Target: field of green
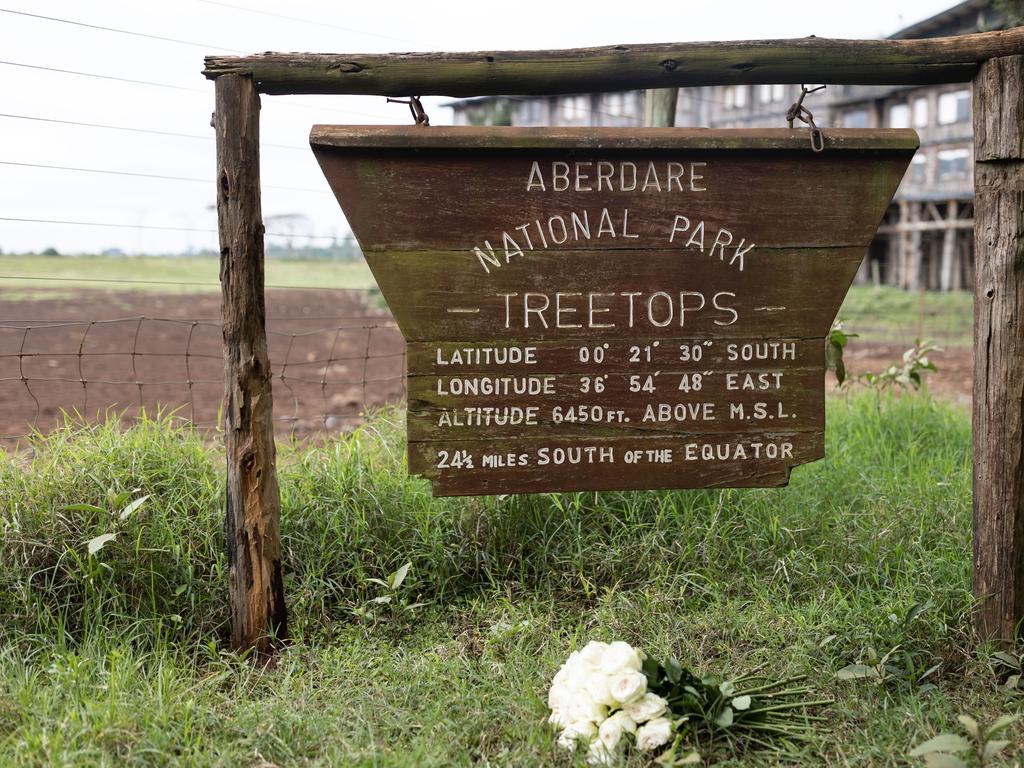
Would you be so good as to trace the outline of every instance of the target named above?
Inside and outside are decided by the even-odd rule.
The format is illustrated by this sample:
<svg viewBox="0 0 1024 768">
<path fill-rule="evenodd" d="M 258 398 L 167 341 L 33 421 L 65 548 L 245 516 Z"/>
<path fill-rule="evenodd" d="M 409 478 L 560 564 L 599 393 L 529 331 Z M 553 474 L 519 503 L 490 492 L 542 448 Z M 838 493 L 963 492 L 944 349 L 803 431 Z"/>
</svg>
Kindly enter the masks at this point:
<svg viewBox="0 0 1024 768">
<path fill-rule="evenodd" d="M 972 342 L 973 298 L 969 291 L 916 293 L 885 286 L 880 287 L 853 286 L 837 315 L 850 331 L 859 334 L 861 340 L 898 343 L 910 347 L 915 338 L 933 341 L 943 346 L 970 346 Z"/>
<path fill-rule="evenodd" d="M 121 431 L 111 425 L 66 431 L 38 441 L 31 452 L 0 460 L 0 762 L 5 766 L 572 766 L 584 763 L 557 748 L 546 720 L 546 689 L 562 661 L 590 639 L 623 639 L 659 657 L 674 654 L 697 671 L 733 677 L 758 668 L 777 679 L 804 674 L 815 698 L 833 699 L 809 725 L 809 739 L 784 755 L 720 741 L 698 745 L 706 765 L 924 766 L 909 750 L 941 732 L 954 732 L 961 713 L 987 724 L 1022 707 L 1017 692 L 1004 684 L 1009 670 L 971 634 L 970 419 L 965 412 L 916 394 L 891 399 L 866 393 L 828 403 L 827 460 L 795 470 L 789 489 L 544 495 L 432 500 L 427 484 L 405 475 L 400 412 L 380 412 L 357 434 L 314 447 L 281 445 L 282 529 L 292 642 L 270 665 L 225 650 L 227 564 L 223 553 L 222 456 L 202 439 L 156 422 Z M 409 562 L 409 576 L 394 595 L 375 583 Z M 839 680 L 837 671 L 857 662 L 871 667 L 864 679 Z M 1016 756 L 1024 731 L 1013 725 L 1005 755 Z M 634 755 L 629 766 L 653 765 Z M 984 764 L 966 751 L 967 765 Z"/>
<path fill-rule="evenodd" d="M 146 291 L 164 293 L 187 293 L 219 290 L 219 262 L 213 257 L 178 258 L 143 256 L 136 257 L 0 255 L 0 291 L 6 300 L 41 298 L 66 298 L 79 291 L 102 290 Z M 281 287 L 302 287 L 372 288 L 375 284 L 371 274 L 364 261 L 304 261 L 267 258 L 266 263 L 266 285 Z"/>
<path fill-rule="evenodd" d="M 37 298 L 71 298 L 77 291 L 112 290 L 166 292 L 218 291 L 218 262 L 212 258 L 67 256 L 57 257 L 0 255 L 0 292 L 7 301 Z M 866 341 L 892 342 L 910 347 L 917 336 L 950 346 L 968 346 L 971 340 L 972 298 L 969 292 L 917 294 L 890 287 L 854 286 L 838 314 L 848 329 Z M 372 288 L 376 284 L 364 261 L 303 261 L 268 258 L 266 262 L 266 282 L 268 286 L 292 287 L 305 286 L 349 288 Z"/>
</svg>

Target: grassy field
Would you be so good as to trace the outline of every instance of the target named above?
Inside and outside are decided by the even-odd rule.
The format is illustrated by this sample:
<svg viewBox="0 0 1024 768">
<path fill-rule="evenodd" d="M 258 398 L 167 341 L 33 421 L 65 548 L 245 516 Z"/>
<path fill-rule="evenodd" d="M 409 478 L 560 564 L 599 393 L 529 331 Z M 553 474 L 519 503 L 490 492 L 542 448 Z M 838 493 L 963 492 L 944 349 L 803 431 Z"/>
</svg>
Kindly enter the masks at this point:
<svg viewBox="0 0 1024 768">
<path fill-rule="evenodd" d="M 80 290 L 114 290 L 184 293 L 218 290 L 218 262 L 210 258 L 113 257 L 91 256 L 57 257 L 0 255 L 0 293 L 8 301 L 38 298 L 71 298 Z M 847 328 L 867 341 L 892 342 L 911 347 L 915 337 L 920 336 L 950 346 L 970 345 L 972 321 L 972 298 L 969 292 L 917 294 L 890 287 L 854 286 L 850 291 L 839 313 Z M 267 286 L 297 287 L 304 286 L 351 288 L 370 288 L 376 285 L 365 262 L 291 261 L 267 258 Z"/>
<path fill-rule="evenodd" d="M 218 261 L 213 258 L 198 258 L 71 256 L 57 257 L 0 255 L 0 287 L 6 300 L 68 297 L 79 291 L 104 290 L 146 291 L 164 293 L 189 293 L 219 290 Z M 268 286 L 291 287 L 307 286 L 349 288 L 368 288 L 376 286 L 364 261 L 301 261 L 266 259 L 266 282 Z"/>
<path fill-rule="evenodd" d="M 61 433 L 39 442 L 30 456 L 0 462 L 0 764 L 16 766 L 145 765 L 230 766 L 569 766 L 583 764 L 557 749 L 546 721 L 546 686 L 565 657 L 589 639 L 624 639 L 659 656 L 673 653 L 701 672 L 737 675 L 760 666 L 776 677 L 805 674 L 818 696 L 835 698 L 800 753 L 784 759 L 764 751 L 731 752 L 722 744 L 701 746 L 708 765 L 924 765 L 907 751 L 940 732 L 956 730 L 956 715 L 967 712 L 987 722 L 1022 705 L 999 685 L 990 649 L 976 646 L 970 631 L 970 434 L 967 414 L 917 395 L 891 400 L 864 394 L 829 402 L 828 459 L 796 471 L 789 489 L 545 495 L 484 499 L 431 499 L 426 484 L 405 476 L 399 413 L 382 412 L 359 434 L 317 447 L 281 446 L 283 531 L 293 643 L 272 666 L 261 666 L 224 650 L 226 561 L 222 553 L 221 457 L 199 439 L 155 422 L 120 433 L 113 426 Z M 836 670 L 896 650 L 878 680 L 838 680 Z M 411 573 L 390 607 L 371 602 L 382 590 L 372 582 L 411 561 Z M 90 558 L 85 543 L 108 532 L 117 536 Z M 138 509 L 122 515 L 128 499 L 145 497 Z"/>
<path fill-rule="evenodd" d="M 847 328 L 867 341 L 897 341 L 909 347 L 915 338 L 929 339 L 945 346 L 970 346 L 972 337 L 973 301 L 971 292 L 959 291 L 946 293 L 930 292 L 922 294 L 889 287 L 854 286 L 850 291 L 838 314 Z"/>
</svg>

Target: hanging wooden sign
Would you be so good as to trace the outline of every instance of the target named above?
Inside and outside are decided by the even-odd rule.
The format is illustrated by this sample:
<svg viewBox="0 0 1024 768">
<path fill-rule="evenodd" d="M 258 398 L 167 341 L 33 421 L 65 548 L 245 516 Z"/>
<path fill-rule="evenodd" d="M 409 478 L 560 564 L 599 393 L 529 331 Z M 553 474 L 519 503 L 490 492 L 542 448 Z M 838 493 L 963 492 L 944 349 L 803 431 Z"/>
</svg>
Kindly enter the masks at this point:
<svg viewBox="0 0 1024 768">
<path fill-rule="evenodd" d="M 787 484 L 792 467 L 824 457 L 824 338 L 919 142 L 912 130 L 828 130 L 823 153 L 814 153 L 805 130 L 563 129 L 314 126 L 310 143 L 408 344 L 408 456 L 410 472 L 429 477 L 438 496 L 581 490 L 777 486 Z"/>
</svg>

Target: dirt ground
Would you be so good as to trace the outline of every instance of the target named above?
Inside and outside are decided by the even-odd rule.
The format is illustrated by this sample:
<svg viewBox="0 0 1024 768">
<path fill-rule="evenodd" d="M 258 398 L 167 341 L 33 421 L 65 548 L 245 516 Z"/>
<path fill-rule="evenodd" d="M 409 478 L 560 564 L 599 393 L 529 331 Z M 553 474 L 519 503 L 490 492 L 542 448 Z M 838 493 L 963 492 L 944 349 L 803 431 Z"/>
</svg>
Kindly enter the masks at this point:
<svg viewBox="0 0 1024 768">
<path fill-rule="evenodd" d="M 92 420 L 107 413 L 137 414 L 140 405 L 150 412 L 173 409 L 182 418 L 204 426 L 216 425 L 223 386 L 219 294 L 165 294 L 97 291 L 81 292 L 70 298 L 26 298 L 23 290 L 14 301 L 0 297 L 0 440 L 23 435 L 33 428 L 46 432 L 60 421 L 62 408 Z M 365 291 L 280 290 L 267 291 L 268 343 L 274 374 L 275 418 L 279 435 L 345 431 L 357 423 L 365 408 L 401 400 L 404 394 L 402 337 L 373 294 Z"/>
<path fill-rule="evenodd" d="M 152 414 L 160 407 L 204 427 L 216 425 L 223 388 L 219 294 L 168 294 L 92 291 L 61 299 L 26 297 L 23 290 L 15 300 L 0 300 L 0 444 L 6 444 L 34 428 L 46 432 L 60 422 L 61 411 L 76 412 L 91 420 L 113 412 L 134 418 L 140 405 Z M 275 418 L 279 435 L 331 433 L 353 428 L 366 408 L 403 399 L 403 338 L 374 295 L 364 291 L 277 290 L 267 292 L 268 340 L 274 375 Z M 964 405 L 970 403 L 971 349 L 951 348 L 932 356 L 939 370 L 928 378 L 931 393 Z M 902 345 L 871 343 L 853 339 L 846 351 L 847 369 L 854 375 L 882 370 L 902 357 Z"/>
<path fill-rule="evenodd" d="M 932 395 L 968 407 L 971 402 L 973 351 L 970 347 L 947 347 L 930 355 L 938 371 L 926 375 L 926 386 Z M 852 338 L 843 357 L 850 376 L 857 376 L 867 372 L 880 373 L 890 365 L 901 362 L 906 347 L 902 345 L 867 342 Z M 830 373 L 828 379 L 830 387 L 835 382 Z"/>
</svg>

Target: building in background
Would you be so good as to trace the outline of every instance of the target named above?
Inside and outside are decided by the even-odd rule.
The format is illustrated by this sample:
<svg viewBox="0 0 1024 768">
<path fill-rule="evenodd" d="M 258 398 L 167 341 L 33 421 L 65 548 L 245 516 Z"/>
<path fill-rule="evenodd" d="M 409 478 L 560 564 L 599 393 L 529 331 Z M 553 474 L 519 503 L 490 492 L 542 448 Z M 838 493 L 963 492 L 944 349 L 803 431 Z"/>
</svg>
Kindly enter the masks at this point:
<svg viewBox="0 0 1024 768">
<path fill-rule="evenodd" d="M 915 128 L 921 137 L 921 144 L 856 278 L 857 282 L 893 285 L 908 289 L 957 290 L 973 285 L 973 155 L 970 84 L 926 86 L 832 86 L 805 99 L 819 127 L 878 128 Z M 455 125 L 578 126 L 635 127 L 643 125 L 644 91 L 609 93 L 588 93 L 541 97 L 483 97 L 452 102 Z M 679 89 L 675 126 L 723 128 L 784 127 L 786 111 L 799 95 L 799 85 L 726 85 Z M 1000 0 L 967 0 L 939 14 L 897 32 L 891 39 L 937 37 L 1000 29 L 1020 23 Z"/>
</svg>

